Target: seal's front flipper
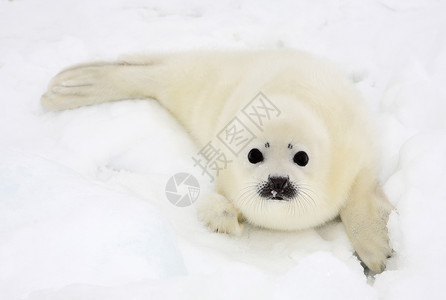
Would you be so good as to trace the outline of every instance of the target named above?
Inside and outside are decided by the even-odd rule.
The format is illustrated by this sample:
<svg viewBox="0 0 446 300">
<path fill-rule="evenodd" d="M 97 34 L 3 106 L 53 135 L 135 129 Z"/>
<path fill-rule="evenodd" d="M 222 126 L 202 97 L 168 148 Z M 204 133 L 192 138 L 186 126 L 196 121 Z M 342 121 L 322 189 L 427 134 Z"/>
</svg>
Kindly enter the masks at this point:
<svg viewBox="0 0 446 300">
<path fill-rule="evenodd" d="M 215 193 L 211 193 L 199 199 L 198 206 L 198 218 L 212 231 L 220 233 L 225 233 L 237 236 L 241 235 L 243 230 L 243 225 L 239 221 L 240 215 L 236 208 L 222 195 Z"/>
<path fill-rule="evenodd" d="M 388 217 L 393 208 L 377 183 L 374 177 L 370 176 L 365 170 L 359 174 L 356 180 L 345 206 L 341 209 L 340 214 L 341 219 L 345 227 L 350 240 L 359 257 L 367 267 L 375 273 L 381 273 L 385 268 L 387 258 L 391 256 L 392 250 L 389 245 L 387 226 Z"/>
</svg>

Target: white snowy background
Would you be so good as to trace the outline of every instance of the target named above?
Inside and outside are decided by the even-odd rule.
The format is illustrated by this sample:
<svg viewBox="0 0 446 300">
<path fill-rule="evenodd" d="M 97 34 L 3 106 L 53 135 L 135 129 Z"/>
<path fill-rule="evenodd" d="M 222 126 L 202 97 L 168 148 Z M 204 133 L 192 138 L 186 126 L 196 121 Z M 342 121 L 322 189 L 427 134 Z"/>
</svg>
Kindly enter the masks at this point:
<svg viewBox="0 0 446 300">
<path fill-rule="evenodd" d="M 446 242 L 446 1 L 424 0 L 332 0 L 265 1 L 243 0 L 226 1 L 172 0 L 0 0 L 0 299 L 356 299 L 446 299 L 445 260 Z M 199 151 L 178 123 L 154 101 L 125 101 L 54 113 L 42 110 L 39 100 L 52 76 L 65 67 L 82 61 L 113 59 L 124 53 L 203 49 L 260 49 L 299 48 L 330 58 L 353 77 L 374 117 L 382 146 L 381 177 L 385 190 L 398 212 L 392 215 L 388 226 L 396 254 L 389 262 L 387 270 L 374 278 L 366 278 L 340 223 L 332 223 L 319 229 L 289 233 L 268 231 L 248 226 L 242 238 L 234 238 L 208 232 L 196 218 L 195 207 L 177 208 L 167 200 L 164 191 L 167 180 L 176 172 L 190 172 L 200 180 L 202 195 L 213 188 L 193 165 L 191 157 Z"/>
</svg>

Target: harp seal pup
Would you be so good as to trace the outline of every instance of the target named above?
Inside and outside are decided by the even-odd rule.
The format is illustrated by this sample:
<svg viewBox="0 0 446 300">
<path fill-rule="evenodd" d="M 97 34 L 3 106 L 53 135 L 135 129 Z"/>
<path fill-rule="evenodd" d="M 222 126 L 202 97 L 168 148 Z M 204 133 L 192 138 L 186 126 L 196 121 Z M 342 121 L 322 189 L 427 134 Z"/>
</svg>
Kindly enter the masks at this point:
<svg viewBox="0 0 446 300">
<path fill-rule="evenodd" d="M 154 98 L 173 115 L 203 148 L 210 140 L 229 159 L 226 168 L 218 173 L 216 191 L 200 198 L 198 206 L 198 216 L 212 231 L 237 235 L 241 233 L 243 220 L 265 228 L 280 230 L 299 230 L 321 225 L 339 215 L 356 252 L 365 265 L 375 273 L 382 272 L 391 253 L 386 225 L 392 207 L 382 191 L 376 177 L 378 161 L 373 134 L 361 97 L 350 81 L 345 78 L 328 62 L 305 52 L 293 50 L 235 52 L 197 51 L 177 53 L 130 56 L 114 62 L 95 62 L 75 66 L 62 71 L 50 82 L 48 90 L 40 99 L 47 110 L 68 109 L 116 100 Z M 246 146 L 235 155 L 224 144 L 224 140 L 215 138 L 235 117 L 253 133 Z M 261 129 L 249 123 L 242 112 L 260 91 L 277 109 L 277 116 L 264 121 Z"/>
</svg>

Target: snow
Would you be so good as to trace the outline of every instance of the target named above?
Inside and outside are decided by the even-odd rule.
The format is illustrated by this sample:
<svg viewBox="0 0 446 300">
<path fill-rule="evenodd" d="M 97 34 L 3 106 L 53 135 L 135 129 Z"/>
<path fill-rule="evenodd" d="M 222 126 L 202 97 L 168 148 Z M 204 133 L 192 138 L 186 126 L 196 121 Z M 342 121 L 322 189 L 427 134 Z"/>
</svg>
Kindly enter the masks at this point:
<svg viewBox="0 0 446 300">
<path fill-rule="evenodd" d="M 196 0 L 147 1 L 137 0 L 37 0 L 2 0 L 0 4 L 0 267 L 0 299 L 380 299 L 444 299 L 446 295 L 443 254 L 446 247 L 445 219 L 446 137 L 446 18 L 446 2 L 432 0 L 411 0 L 265 1 L 239 0 L 215 2 Z M 126 53 L 193 49 L 291 48 L 303 49 L 328 57 L 344 69 L 357 83 L 375 119 L 382 146 L 381 178 L 385 191 L 398 210 L 391 217 L 388 225 L 395 254 L 389 261 L 387 270 L 374 278 L 366 278 L 340 223 L 333 222 L 323 227 L 301 232 L 274 232 L 247 226 L 243 236 L 236 238 L 210 233 L 196 218 L 195 206 L 182 208 L 173 206 L 165 197 L 164 188 L 169 178 L 180 171 L 194 174 L 200 182 L 202 195 L 214 187 L 193 165 L 191 158 L 199 150 L 173 118 L 154 101 L 125 101 L 55 113 L 44 112 L 38 101 L 52 76 L 66 66 L 88 60 L 107 60 Z"/>
</svg>

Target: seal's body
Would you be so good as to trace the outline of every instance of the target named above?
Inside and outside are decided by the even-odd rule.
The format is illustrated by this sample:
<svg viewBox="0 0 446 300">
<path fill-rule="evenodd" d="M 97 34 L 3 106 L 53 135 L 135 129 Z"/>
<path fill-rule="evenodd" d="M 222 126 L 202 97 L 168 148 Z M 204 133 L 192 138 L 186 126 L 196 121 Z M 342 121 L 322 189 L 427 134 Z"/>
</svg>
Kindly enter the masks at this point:
<svg viewBox="0 0 446 300">
<path fill-rule="evenodd" d="M 95 63 L 76 66 L 62 72 L 53 79 L 47 92 L 41 99 L 47 109 L 58 110 L 124 99 L 154 98 L 173 114 L 202 147 L 209 146 L 218 149 L 224 168 L 218 171 L 216 192 L 202 197 L 199 202 L 198 215 L 211 230 L 232 234 L 240 234 L 242 230 L 241 219 L 265 228 L 284 230 L 295 230 L 318 226 L 340 215 L 350 239 L 359 256 L 372 271 L 379 272 L 384 269 L 386 259 L 390 254 L 386 225 L 391 207 L 376 181 L 377 158 L 373 138 L 361 98 L 351 83 L 338 73 L 328 62 L 303 52 L 282 50 L 249 52 L 195 52 L 131 57 L 110 63 Z"/>
</svg>

